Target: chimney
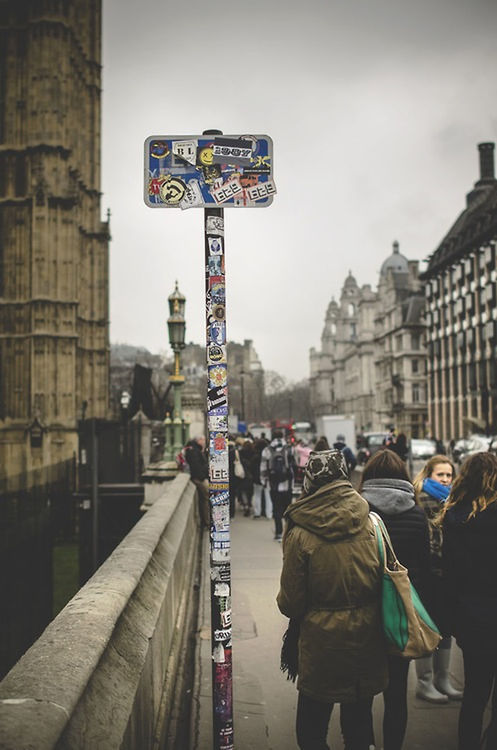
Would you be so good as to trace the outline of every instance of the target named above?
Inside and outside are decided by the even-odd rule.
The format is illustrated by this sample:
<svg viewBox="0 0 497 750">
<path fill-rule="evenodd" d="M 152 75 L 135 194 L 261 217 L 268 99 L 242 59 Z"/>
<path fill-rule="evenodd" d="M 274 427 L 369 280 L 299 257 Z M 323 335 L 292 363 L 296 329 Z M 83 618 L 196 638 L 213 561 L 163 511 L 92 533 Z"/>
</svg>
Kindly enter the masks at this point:
<svg viewBox="0 0 497 750">
<path fill-rule="evenodd" d="M 495 145 L 493 142 L 479 143 L 478 145 L 480 164 L 480 180 L 475 184 L 487 184 L 495 181 L 494 164 L 494 151 Z"/>
</svg>

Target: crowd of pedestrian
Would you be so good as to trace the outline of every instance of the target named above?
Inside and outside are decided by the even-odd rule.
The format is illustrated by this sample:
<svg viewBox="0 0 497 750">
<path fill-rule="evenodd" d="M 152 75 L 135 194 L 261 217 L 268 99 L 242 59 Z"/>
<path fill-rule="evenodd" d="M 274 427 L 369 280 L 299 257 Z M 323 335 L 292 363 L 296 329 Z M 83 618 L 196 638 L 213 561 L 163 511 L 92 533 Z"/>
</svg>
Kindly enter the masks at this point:
<svg viewBox="0 0 497 750">
<path fill-rule="evenodd" d="M 389 653 L 382 630 L 381 606 L 382 568 L 370 511 L 382 518 L 400 563 L 408 569 L 410 580 L 442 635 L 435 653 L 416 659 L 416 697 L 436 704 L 459 700 L 458 750 L 497 750 L 497 457 L 491 452 L 480 452 L 465 460 L 457 477 L 451 459 L 442 453 L 430 458 L 412 481 L 403 444 L 397 437 L 367 460 L 357 492 L 350 483 L 350 466 L 342 445 L 331 448 L 321 440 L 310 455 L 305 471 L 302 495 L 286 509 L 283 542 L 283 566 L 277 603 L 297 634 L 298 701 L 296 723 L 297 741 L 301 750 L 326 750 L 329 720 L 335 703 L 340 703 L 340 723 L 346 750 L 369 750 L 376 747 L 371 714 L 374 696 L 383 692 L 383 750 L 402 750 L 408 719 L 407 686 L 410 658 Z M 464 666 L 464 690 L 451 684 L 450 661 L 453 637 L 462 651 Z M 483 732 L 483 715 L 491 699 L 491 721 Z"/>
<path fill-rule="evenodd" d="M 497 458 L 493 452 L 481 452 L 467 458 L 457 475 L 453 461 L 442 452 L 429 459 L 412 479 L 405 435 L 386 434 L 384 445 L 365 463 L 357 490 L 352 487 L 351 474 L 358 461 L 340 433 L 331 447 L 325 437 L 318 438 L 313 445 L 290 444 L 278 429 L 271 438 L 229 440 L 230 514 L 273 519 L 275 540 L 283 542 L 283 565 L 277 602 L 281 612 L 289 618 L 297 640 L 298 700 L 296 722 L 297 741 L 301 750 L 326 750 L 328 727 L 334 703 L 340 704 L 340 723 L 346 750 L 370 750 L 378 747 L 373 733 L 372 708 L 375 694 L 383 693 L 383 750 L 402 750 L 408 721 L 407 683 L 411 659 L 389 653 L 382 630 L 381 603 L 382 567 L 370 511 L 382 518 L 400 563 L 408 569 L 409 578 L 442 635 L 436 651 L 415 660 L 417 698 L 435 704 L 459 701 L 458 750 L 497 750 Z M 208 465 L 203 438 L 196 438 L 184 448 L 184 457 L 199 493 L 201 519 L 208 526 Z M 450 675 L 451 650 L 454 638 L 462 651 L 464 667 L 464 690 L 453 684 Z M 483 715 L 491 699 L 491 721 L 483 732 Z"/>
</svg>

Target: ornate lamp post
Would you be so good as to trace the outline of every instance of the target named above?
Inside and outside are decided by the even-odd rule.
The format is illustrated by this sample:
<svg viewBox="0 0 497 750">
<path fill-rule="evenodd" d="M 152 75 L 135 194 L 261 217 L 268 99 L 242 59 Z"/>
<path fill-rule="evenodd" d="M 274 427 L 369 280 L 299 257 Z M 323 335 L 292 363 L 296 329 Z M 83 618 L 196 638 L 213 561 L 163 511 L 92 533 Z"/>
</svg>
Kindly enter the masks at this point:
<svg viewBox="0 0 497 750">
<path fill-rule="evenodd" d="M 169 341 L 174 353 L 174 370 L 169 380 L 173 387 L 173 395 L 174 401 L 172 425 L 173 436 L 172 445 L 166 430 L 166 440 L 164 457 L 165 461 L 172 461 L 182 447 L 182 415 L 181 390 L 185 377 L 181 375 L 180 352 L 185 346 L 185 331 L 186 325 L 184 315 L 186 298 L 179 292 L 177 280 L 174 291 L 168 298 L 170 316 L 167 321 L 168 327 Z"/>
</svg>

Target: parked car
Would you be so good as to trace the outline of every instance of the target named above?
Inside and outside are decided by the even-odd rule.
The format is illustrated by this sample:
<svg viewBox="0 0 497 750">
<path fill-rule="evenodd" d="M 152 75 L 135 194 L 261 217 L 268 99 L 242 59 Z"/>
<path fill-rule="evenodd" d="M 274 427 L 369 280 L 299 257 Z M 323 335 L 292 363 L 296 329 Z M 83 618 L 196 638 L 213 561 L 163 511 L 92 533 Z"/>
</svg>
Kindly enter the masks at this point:
<svg viewBox="0 0 497 750">
<path fill-rule="evenodd" d="M 497 450 L 497 436 L 489 436 L 478 434 L 472 434 L 468 438 L 457 441 L 453 450 L 453 455 L 454 461 L 460 464 L 469 456 L 479 452 L 491 451 L 495 453 Z"/>
<path fill-rule="evenodd" d="M 436 441 L 427 438 L 425 439 L 411 439 L 411 455 L 413 460 L 420 460 L 418 459 L 426 460 L 437 454 L 437 450 Z"/>
<path fill-rule="evenodd" d="M 386 435 L 385 431 L 378 433 L 365 433 L 362 437 L 361 441 L 362 445 L 357 452 L 357 459 L 359 464 L 365 464 L 369 458 L 383 446 Z"/>
</svg>

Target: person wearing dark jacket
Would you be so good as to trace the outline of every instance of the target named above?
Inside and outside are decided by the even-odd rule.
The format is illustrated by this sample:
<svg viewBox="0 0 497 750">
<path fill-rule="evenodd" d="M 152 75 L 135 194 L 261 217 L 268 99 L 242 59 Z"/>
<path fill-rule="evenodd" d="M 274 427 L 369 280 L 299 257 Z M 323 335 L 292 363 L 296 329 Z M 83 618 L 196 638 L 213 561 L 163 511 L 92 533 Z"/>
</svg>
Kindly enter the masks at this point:
<svg viewBox="0 0 497 750">
<path fill-rule="evenodd" d="M 387 682 L 386 651 L 381 622 L 381 573 L 377 543 L 367 504 L 353 488 L 348 479 L 348 471 L 342 451 L 329 450 L 311 453 L 304 472 L 303 495 L 284 512 L 287 524 L 283 542 L 283 566 L 277 602 L 281 613 L 300 622 L 298 649 L 298 676 L 297 739 L 300 750 L 325 750 L 329 721 L 334 703 L 341 703 L 341 723 L 346 750 L 369 750 L 372 696 L 384 690 Z"/>
<path fill-rule="evenodd" d="M 427 601 L 429 597 L 431 580 L 430 569 L 430 555 L 428 523 L 422 508 L 416 505 L 414 488 L 410 481 L 405 464 L 399 456 L 391 450 L 385 448 L 372 456 L 365 465 L 359 491 L 368 502 L 371 510 L 379 514 L 384 521 L 398 559 L 409 570 L 409 577 L 422 600 Z M 402 657 L 388 656 L 389 680 L 388 686 L 384 693 L 383 744 L 384 750 L 400 750 L 404 740 L 407 724 L 407 683 L 410 660 Z"/>
<path fill-rule="evenodd" d="M 481 452 L 469 457 L 463 464 L 441 513 L 443 534 L 442 551 L 443 580 L 446 586 L 448 616 L 451 624 L 451 630 L 463 652 L 465 682 L 459 721 L 459 750 L 474 750 L 482 747 L 488 750 L 497 749 L 497 490 L 497 457 L 489 452 Z M 484 711 L 493 689 L 491 721 L 486 730 L 484 744 L 481 737 Z"/>
<path fill-rule="evenodd" d="M 199 502 L 199 510 L 201 519 L 205 527 L 209 529 L 210 523 L 209 486 L 208 479 L 209 475 L 208 462 L 205 452 L 205 438 L 202 436 L 198 436 L 188 442 L 185 448 L 185 459 L 188 464 L 192 481 L 197 487 Z"/>
<path fill-rule="evenodd" d="M 428 519 L 430 536 L 430 555 L 433 580 L 431 599 L 427 604 L 430 611 L 443 636 L 438 648 L 433 655 L 416 659 L 416 670 L 418 679 L 415 696 L 423 700 L 434 703 L 445 703 L 449 700 L 462 700 L 462 692 L 453 686 L 449 673 L 452 639 L 447 627 L 444 603 L 444 587 L 442 579 L 442 531 L 440 525 L 435 522 L 448 496 L 455 473 L 455 467 L 447 456 L 439 454 L 430 458 L 415 478 L 413 483 L 417 496 L 417 501 L 424 511 Z"/>
<path fill-rule="evenodd" d="M 351 448 L 346 445 L 345 435 L 338 433 L 336 441 L 333 445 L 333 448 L 342 452 L 345 458 L 349 474 L 349 476 L 357 464 L 357 460 Z"/>
</svg>

